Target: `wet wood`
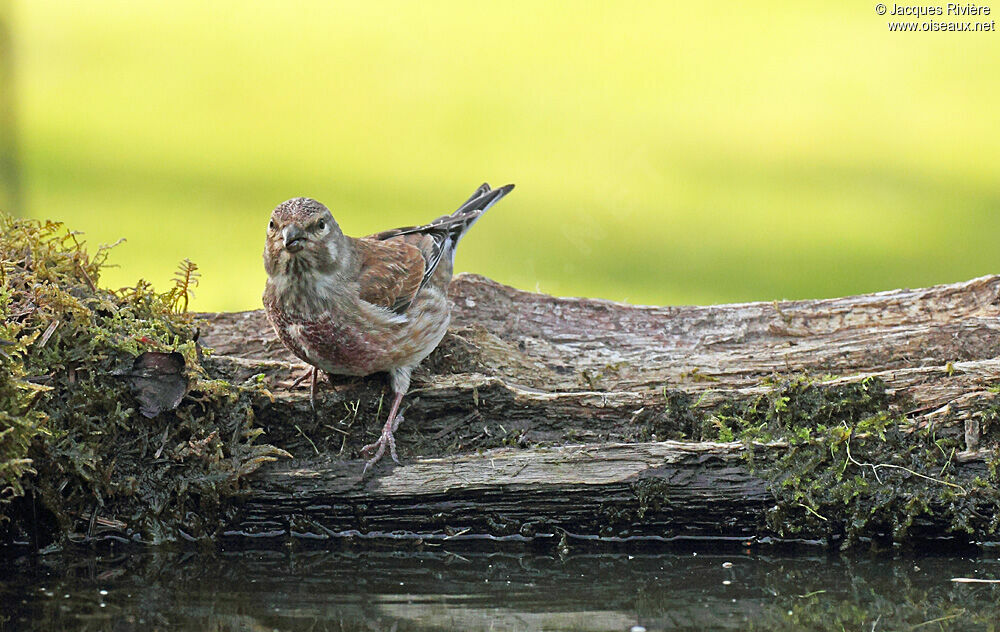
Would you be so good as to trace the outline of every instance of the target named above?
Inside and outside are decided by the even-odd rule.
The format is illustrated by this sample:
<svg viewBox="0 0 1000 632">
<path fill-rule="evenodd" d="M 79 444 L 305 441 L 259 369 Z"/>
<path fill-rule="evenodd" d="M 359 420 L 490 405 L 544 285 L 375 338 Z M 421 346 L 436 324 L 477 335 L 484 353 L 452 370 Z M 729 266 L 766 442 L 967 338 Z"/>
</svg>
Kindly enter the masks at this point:
<svg viewBox="0 0 1000 632">
<path fill-rule="evenodd" d="M 721 402 L 753 399 L 768 388 L 761 380 L 770 376 L 824 376 L 825 388 L 877 377 L 886 383 L 892 411 L 906 416 L 911 428 L 932 424 L 942 436 L 962 437 L 967 449 L 955 459 L 966 467 L 981 467 L 988 447 L 979 443 L 979 419 L 997 396 L 989 389 L 1000 380 L 1000 276 L 991 276 L 955 284 L 834 299 L 692 307 L 643 307 L 590 299 L 558 298 L 516 290 L 475 275 L 462 275 L 452 283 L 453 321 L 449 335 L 415 375 L 398 435 L 403 466 L 381 467 L 363 481 L 356 450 L 375 436 L 384 416 L 384 376 L 356 379 L 334 378 L 320 385 L 317 415 L 308 408 L 308 383 L 291 386 L 307 367 L 289 354 L 275 338 L 261 311 L 207 315 L 200 341 L 216 351 L 205 364 L 214 375 L 239 382 L 264 373 L 275 401 L 257 414 L 271 441 L 300 458 L 260 471 L 233 531 L 293 531 L 295 519 L 306 532 L 329 534 L 355 530 L 363 533 L 400 530 L 446 537 L 445 527 L 459 527 L 473 534 L 514 535 L 532 521 L 592 536 L 615 520 L 618 532 L 646 535 L 753 536 L 768 500 L 765 484 L 745 469 L 739 445 L 663 441 L 649 428 L 677 436 L 664 392 L 686 392 L 695 410 L 710 410 Z M 655 521 L 639 515 L 637 482 L 659 481 L 671 508 L 654 511 Z"/>
<path fill-rule="evenodd" d="M 357 532 L 369 534 L 411 533 L 432 541 L 490 536 L 523 538 L 548 537 L 561 534 L 664 538 L 718 536 L 740 537 L 754 533 L 757 515 L 769 500 L 764 482 L 746 472 L 739 445 L 700 443 L 660 442 L 640 444 L 603 444 L 524 449 L 496 449 L 473 455 L 411 459 L 384 475 L 361 478 L 361 461 L 316 460 L 282 465 L 271 470 L 250 495 L 237 526 L 239 534 L 294 534 L 325 538 Z"/>
</svg>

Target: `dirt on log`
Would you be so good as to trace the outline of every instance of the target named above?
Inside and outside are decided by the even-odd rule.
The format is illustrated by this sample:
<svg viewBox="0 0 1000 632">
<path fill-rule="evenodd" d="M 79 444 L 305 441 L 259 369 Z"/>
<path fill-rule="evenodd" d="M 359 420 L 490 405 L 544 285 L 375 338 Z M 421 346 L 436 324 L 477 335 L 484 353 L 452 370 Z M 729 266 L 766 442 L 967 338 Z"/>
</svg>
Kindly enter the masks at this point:
<svg viewBox="0 0 1000 632">
<path fill-rule="evenodd" d="M 906 523 L 907 534 L 995 541 L 996 449 L 997 388 L 1000 378 L 1000 276 L 990 276 L 955 284 L 834 299 L 692 307 L 651 307 L 523 292 L 475 275 L 461 275 L 452 283 L 453 316 L 449 334 L 415 374 L 398 434 L 402 466 L 385 459 L 363 479 L 358 449 L 375 438 L 387 413 L 385 376 L 320 380 L 315 414 L 310 410 L 308 380 L 294 383 L 308 368 L 277 341 L 262 311 L 203 315 L 200 343 L 214 350 L 204 363 L 212 376 L 238 382 L 264 375 L 274 399 L 257 417 L 271 442 L 296 456 L 256 472 L 229 534 L 319 537 L 410 535 L 424 540 L 578 538 L 670 540 L 728 538 L 751 542 L 775 536 L 828 539 L 844 532 L 831 513 L 839 502 L 869 516 L 889 538 L 900 534 L 886 503 L 867 505 L 856 500 L 877 484 L 898 495 L 912 495 L 915 485 L 937 490 Z M 855 484 L 851 498 L 823 499 L 816 490 L 764 467 L 798 448 L 794 409 L 802 395 L 800 416 L 832 436 L 833 480 Z M 940 477 L 920 468 L 915 455 L 900 464 L 864 460 L 862 438 L 886 433 L 893 437 L 924 437 L 929 451 L 941 451 Z M 780 504 L 800 507 L 797 527 L 787 532 L 775 525 L 792 513 Z M 894 419 L 869 432 L 861 419 Z M 766 433 L 767 441 L 751 442 L 747 432 Z M 983 519 L 968 521 L 961 510 Z"/>
</svg>

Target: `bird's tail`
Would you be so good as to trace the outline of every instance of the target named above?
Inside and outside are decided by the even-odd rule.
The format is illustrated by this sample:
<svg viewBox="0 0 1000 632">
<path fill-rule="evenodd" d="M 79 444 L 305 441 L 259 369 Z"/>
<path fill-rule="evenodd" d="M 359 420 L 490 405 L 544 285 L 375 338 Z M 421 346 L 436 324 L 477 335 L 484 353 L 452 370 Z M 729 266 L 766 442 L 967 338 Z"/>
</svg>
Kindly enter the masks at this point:
<svg viewBox="0 0 1000 632">
<path fill-rule="evenodd" d="M 446 255 L 453 260 L 456 244 L 467 231 L 484 213 L 512 190 L 515 186 L 511 184 L 492 190 L 485 182 L 473 195 L 452 214 L 442 216 L 425 225 L 400 228 L 382 232 L 372 235 L 368 238 L 379 240 L 385 240 L 404 235 L 415 234 L 430 235 L 434 241 L 434 246 L 430 253 L 425 253 L 426 264 L 424 284 L 434 271 L 442 256 Z"/>
<path fill-rule="evenodd" d="M 440 224 L 446 226 L 454 244 L 458 243 L 461 238 L 484 213 L 514 189 L 514 184 L 509 184 L 492 190 L 487 183 L 483 183 L 466 202 L 461 205 L 453 214 L 435 220 L 432 224 Z"/>
</svg>

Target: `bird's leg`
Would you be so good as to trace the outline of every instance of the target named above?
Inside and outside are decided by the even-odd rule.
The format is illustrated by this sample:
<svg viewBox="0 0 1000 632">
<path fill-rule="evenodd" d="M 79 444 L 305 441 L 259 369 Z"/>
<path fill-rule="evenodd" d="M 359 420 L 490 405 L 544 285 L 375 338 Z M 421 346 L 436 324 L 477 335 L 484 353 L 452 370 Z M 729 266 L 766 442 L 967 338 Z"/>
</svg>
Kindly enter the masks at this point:
<svg viewBox="0 0 1000 632">
<path fill-rule="evenodd" d="M 311 408 L 314 414 L 316 413 L 315 398 L 316 393 L 317 377 L 318 369 L 314 366 L 311 372 L 310 395 L 310 402 Z"/>
<path fill-rule="evenodd" d="M 306 378 L 310 376 L 312 372 L 316 369 L 310 365 L 310 368 L 308 369 L 302 374 L 295 379 L 289 386 L 289 390 L 293 389 L 299 386 Z"/>
<path fill-rule="evenodd" d="M 296 388 L 300 384 L 308 377 L 311 379 L 310 388 L 310 404 L 312 412 L 316 413 L 315 400 L 317 377 L 318 370 L 315 366 L 311 366 L 307 371 L 297 378 L 293 382 L 289 388 L 289 390 Z"/>
<path fill-rule="evenodd" d="M 362 475 L 373 465 L 381 459 L 388 445 L 390 454 L 394 462 L 399 463 L 395 446 L 395 440 L 393 434 L 402 420 L 402 416 L 397 414 L 401 402 L 404 394 L 398 391 L 395 395 L 388 419 L 383 427 L 380 438 L 375 443 L 364 446 L 361 450 L 361 453 L 365 453 L 375 450 L 375 453 L 365 466 Z"/>
</svg>

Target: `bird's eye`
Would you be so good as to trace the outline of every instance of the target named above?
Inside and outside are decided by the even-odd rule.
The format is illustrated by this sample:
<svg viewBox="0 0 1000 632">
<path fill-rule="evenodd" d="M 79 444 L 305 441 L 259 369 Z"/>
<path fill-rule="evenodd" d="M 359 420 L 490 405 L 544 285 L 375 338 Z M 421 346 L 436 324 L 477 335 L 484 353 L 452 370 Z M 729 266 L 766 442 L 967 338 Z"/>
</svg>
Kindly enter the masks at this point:
<svg viewBox="0 0 1000 632">
<path fill-rule="evenodd" d="M 270 220 L 268 226 L 269 230 L 272 230 L 272 232 L 275 228 L 275 224 L 273 220 Z"/>
<path fill-rule="evenodd" d="M 320 219 L 317 223 L 316 226 L 318 230 L 323 230 L 326 228 L 326 224 L 325 220 Z"/>
</svg>

